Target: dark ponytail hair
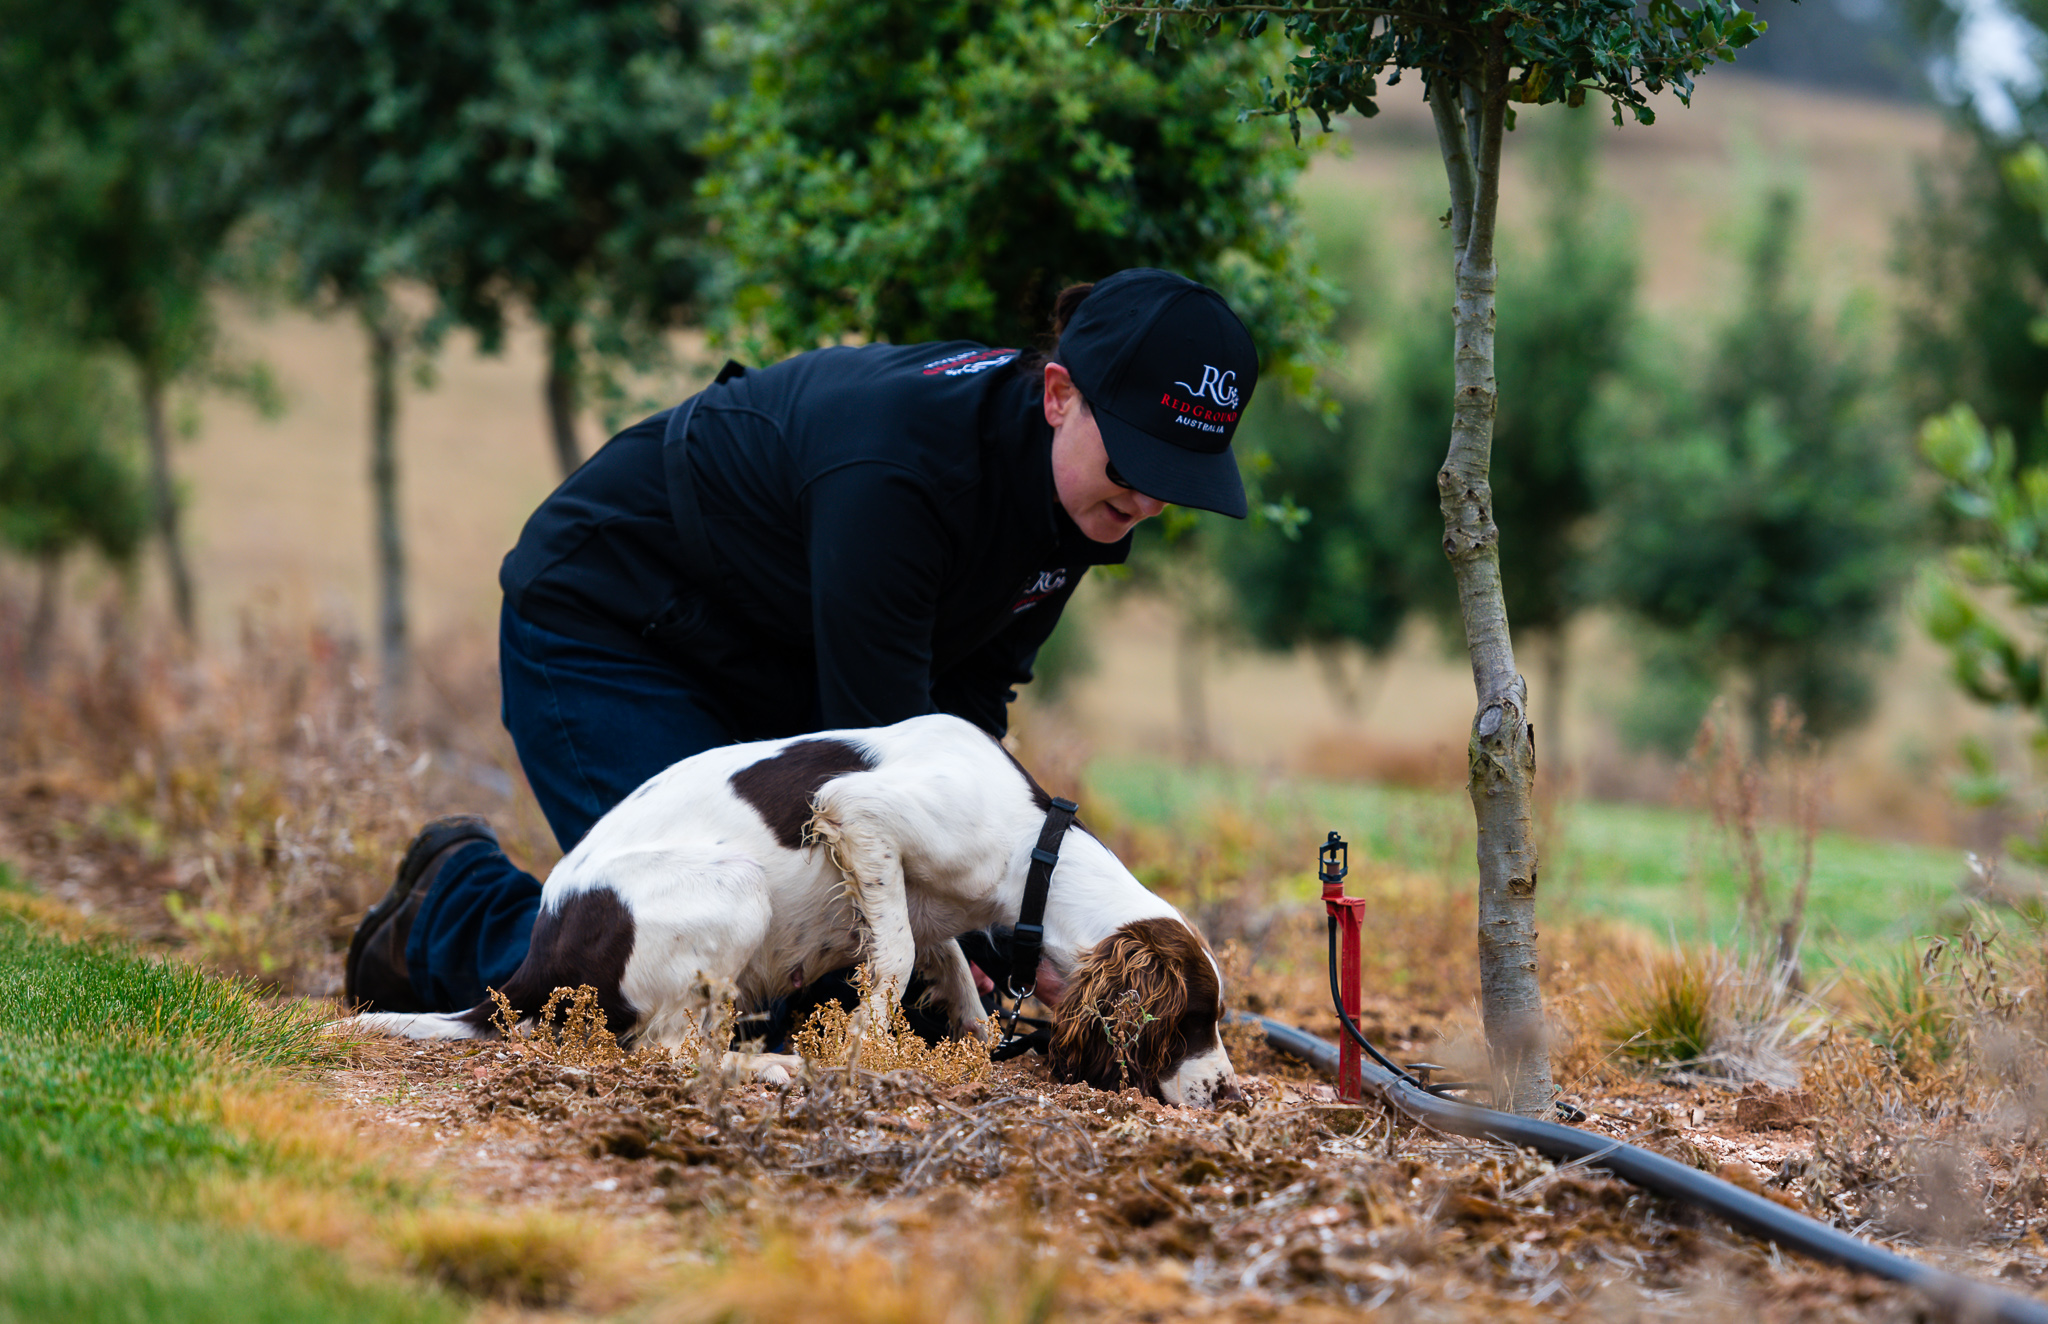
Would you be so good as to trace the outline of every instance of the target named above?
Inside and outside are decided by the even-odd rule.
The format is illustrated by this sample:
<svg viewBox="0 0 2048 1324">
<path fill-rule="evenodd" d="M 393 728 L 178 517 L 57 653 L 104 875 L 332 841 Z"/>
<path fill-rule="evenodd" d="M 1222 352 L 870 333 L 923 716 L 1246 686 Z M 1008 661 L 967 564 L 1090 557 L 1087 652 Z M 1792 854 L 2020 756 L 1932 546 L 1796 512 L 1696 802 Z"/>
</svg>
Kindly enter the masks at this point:
<svg viewBox="0 0 2048 1324">
<path fill-rule="evenodd" d="M 1068 286 L 1061 290 L 1055 298 L 1050 320 L 1051 331 L 1049 335 L 1042 336 L 1038 347 L 1021 356 L 1017 363 L 1017 372 L 1042 376 L 1044 368 L 1049 364 L 1059 362 L 1059 341 L 1075 314 L 1094 288 L 1092 281 Z"/>
</svg>

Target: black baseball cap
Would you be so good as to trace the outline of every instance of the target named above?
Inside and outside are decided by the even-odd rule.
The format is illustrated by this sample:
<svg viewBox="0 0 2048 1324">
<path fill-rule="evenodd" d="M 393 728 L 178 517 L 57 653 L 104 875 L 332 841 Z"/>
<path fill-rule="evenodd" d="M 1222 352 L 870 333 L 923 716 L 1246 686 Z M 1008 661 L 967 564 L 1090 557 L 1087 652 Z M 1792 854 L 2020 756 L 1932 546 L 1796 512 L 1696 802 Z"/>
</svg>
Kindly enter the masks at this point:
<svg viewBox="0 0 2048 1324">
<path fill-rule="evenodd" d="M 1065 366 L 1094 414 L 1112 465 L 1129 487 L 1158 500 L 1244 519 L 1249 508 L 1230 443 L 1256 384 L 1258 360 L 1251 336 L 1220 295 L 1208 287 L 1164 270 L 1134 267 L 1096 283 L 1062 332 L 1055 360 Z"/>
</svg>

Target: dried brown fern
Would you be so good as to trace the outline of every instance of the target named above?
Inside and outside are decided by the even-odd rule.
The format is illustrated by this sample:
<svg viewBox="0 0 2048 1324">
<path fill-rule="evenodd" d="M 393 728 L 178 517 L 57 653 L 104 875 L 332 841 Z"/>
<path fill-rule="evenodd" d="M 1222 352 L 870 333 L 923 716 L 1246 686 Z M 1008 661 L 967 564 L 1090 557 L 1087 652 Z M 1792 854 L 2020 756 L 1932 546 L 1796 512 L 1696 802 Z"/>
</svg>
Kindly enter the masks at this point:
<svg viewBox="0 0 2048 1324">
<path fill-rule="evenodd" d="M 871 1029 L 856 1041 L 853 1013 L 831 1000 L 818 1007 L 792 1037 L 792 1050 L 813 1066 L 830 1070 L 875 1072 L 914 1071 L 943 1086 L 983 1079 L 991 1065 L 987 1044 L 975 1039 L 950 1040 L 931 1046 L 910 1026 L 892 987 L 886 1000 L 890 1013 L 888 1025 L 878 1031 Z M 871 970 L 865 963 L 856 970 L 855 985 L 864 1004 L 874 989 Z"/>
<path fill-rule="evenodd" d="M 499 990 L 488 991 L 495 1008 L 491 1022 L 512 1051 L 528 1060 L 592 1070 L 616 1069 L 625 1063 L 627 1057 L 599 1004 L 597 990 L 588 984 L 574 988 L 558 987 L 552 991 L 529 1030 L 522 1030 L 520 1014 Z"/>
</svg>

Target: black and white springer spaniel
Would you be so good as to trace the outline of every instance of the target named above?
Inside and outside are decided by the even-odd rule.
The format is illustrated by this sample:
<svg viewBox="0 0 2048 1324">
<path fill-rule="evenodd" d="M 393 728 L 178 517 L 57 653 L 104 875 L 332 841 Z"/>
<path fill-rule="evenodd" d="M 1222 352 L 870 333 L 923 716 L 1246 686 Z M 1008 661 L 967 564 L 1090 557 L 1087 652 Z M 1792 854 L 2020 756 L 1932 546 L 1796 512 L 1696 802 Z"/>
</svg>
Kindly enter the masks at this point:
<svg viewBox="0 0 2048 1324">
<path fill-rule="evenodd" d="M 920 972 L 956 1035 L 990 1035 L 971 969 L 954 936 L 1018 921 L 1029 865 L 1051 798 L 998 742 L 966 721 L 937 714 L 883 727 L 729 746 L 695 755 L 656 775 L 603 817 L 547 878 L 527 958 L 501 991 L 518 1011 L 532 1018 L 555 987 L 590 985 L 622 1038 L 673 1047 L 709 1030 L 714 989 L 733 989 L 742 1011 L 762 1009 L 829 972 L 866 960 L 875 987 L 855 1024 L 887 1024 L 888 998 Z M 1068 830 L 1051 880 L 1036 991 L 1055 1012 L 1049 1062 L 1056 1078 L 1116 1089 L 1125 1077 L 1165 1103 L 1203 1107 L 1241 1097 L 1218 1028 L 1222 1013 L 1221 971 L 1201 938 L 1173 906 L 1148 891 L 1102 843 L 1078 825 Z M 494 1006 L 488 1001 L 465 1012 L 439 1015 L 364 1014 L 354 1024 L 416 1038 L 486 1037 Z M 1133 990 L 1146 1013 L 1133 1041 L 1117 1046 L 1105 1023 Z M 740 1064 L 772 1080 L 796 1061 L 764 1054 Z"/>
</svg>

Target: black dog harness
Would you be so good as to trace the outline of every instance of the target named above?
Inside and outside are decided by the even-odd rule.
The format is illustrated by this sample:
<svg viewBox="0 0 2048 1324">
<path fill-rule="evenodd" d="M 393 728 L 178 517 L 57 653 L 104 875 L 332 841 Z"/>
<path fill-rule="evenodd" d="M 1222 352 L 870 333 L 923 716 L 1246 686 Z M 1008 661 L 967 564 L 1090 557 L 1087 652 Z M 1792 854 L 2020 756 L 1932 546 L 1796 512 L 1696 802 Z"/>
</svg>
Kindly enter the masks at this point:
<svg viewBox="0 0 2048 1324">
<path fill-rule="evenodd" d="M 1054 796 L 1050 803 L 1037 845 L 1033 849 L 1018 921 L 1012 932 L 1007 971 L 997 992 L 995 1014 L 1003 1029 L 1003 1038 L 990 1053 L 993 1060 L 1007 1060 L 1034 1049 L 1043 1052 L 1050 1046 L 1051 1023 L 1021 1015 L 1021 1004 L 1035 993 L 1036 975 L 1042 952 L 1044 936 L 1044 915 L 1052 875 L 1064 837 L 1079 811 L 1076 802 Z M 1005 992 L 1013 1001 L 1007 1012 L 1001 1004 Z M 1020 1034 L 1020 1023 L 1034 1027 Z"/>
</svg>

